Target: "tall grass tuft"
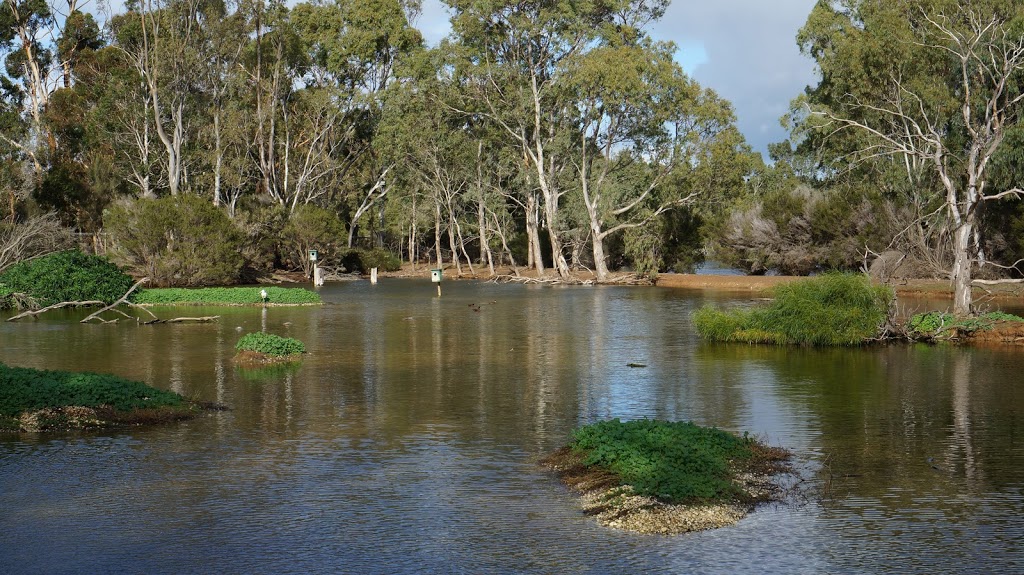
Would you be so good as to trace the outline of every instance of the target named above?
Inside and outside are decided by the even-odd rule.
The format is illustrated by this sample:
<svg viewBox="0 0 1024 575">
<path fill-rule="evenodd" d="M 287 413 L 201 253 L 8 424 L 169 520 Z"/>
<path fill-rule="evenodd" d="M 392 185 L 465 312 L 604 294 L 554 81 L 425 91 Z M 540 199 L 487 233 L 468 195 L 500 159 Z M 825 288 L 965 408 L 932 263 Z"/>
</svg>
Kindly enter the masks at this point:
<svg viewBox="0 0 1024 575">
<path fill-rule="evenodd" d="M 693 320 L 700 337 L 712 341 L 728 341 L 782 345 L 833 346 L 860 345 L 878 336 L 887 320 L 889 308 L 894 295 L 889 287 L 872 285 L 867 277 L 856 274 L 833 273 L 775 287 L 773 300 L 768 306 L 747 310 L 720 310 L 706 306 L 694 313 Z"/>
</svg>

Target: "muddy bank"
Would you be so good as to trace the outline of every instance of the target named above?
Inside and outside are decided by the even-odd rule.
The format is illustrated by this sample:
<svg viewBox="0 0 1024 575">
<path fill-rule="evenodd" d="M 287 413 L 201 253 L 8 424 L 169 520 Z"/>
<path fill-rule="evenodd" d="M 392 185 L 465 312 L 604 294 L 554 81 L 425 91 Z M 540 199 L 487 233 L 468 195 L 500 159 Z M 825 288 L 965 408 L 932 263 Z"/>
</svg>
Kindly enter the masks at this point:
<svg viewBox="0 0 1024 575">
<path fill-rule="evenodd" d="M 0 433 L 13 433 L 62 432 L 78 430 L 95 430 L 168 423 L 193 419 L 206 412 L 227 410 L 227 406 L 204 402 L 191 402 L 183 406 L 140 409 L 131 411 L 119 411 L 107 406 L 91 407 L 73 406 L 51 407 L 27 411 L 0 422 Z"/>
<path fill-rule="evenodd" d="M 239 352 L 233 357 L 233 361 L 240 367 L 247 368 L 256 368 L 271 365 L 295 363 L 301 361 L 303 354 L 293 354 L 280 356 L 267 354 L 249 350 L 244 350 Z"/>
</svg>

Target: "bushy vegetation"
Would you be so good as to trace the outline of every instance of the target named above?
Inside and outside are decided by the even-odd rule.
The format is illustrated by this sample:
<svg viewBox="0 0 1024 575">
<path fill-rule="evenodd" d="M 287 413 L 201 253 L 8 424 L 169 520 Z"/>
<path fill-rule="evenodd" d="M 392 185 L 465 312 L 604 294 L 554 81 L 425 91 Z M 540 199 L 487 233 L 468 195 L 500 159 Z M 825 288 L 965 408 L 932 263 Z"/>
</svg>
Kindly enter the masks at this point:
<svg viewBox="0 0 1024 575">
<path fill-rule="evenodd" d="M 805 275 L 825 269 L 853 269 L 862 264 L 864 245 L 884 246 L 892 236 L 883 200 L 875 195 L 841 188 L 820 191 L 805 185 L 794 185 L 770 191 L 760 196 L 743 198 L 712 226 L 711 241 L 715 259 L 724 264 L 754 275 L 774 271 L 787 275 Z"/>
<path fill-rule="evenodd" d="M 853 274 L 828 274 L 779 286 L 774 289 L 774 300 L 766 306 L 752 309 L 720 310 L 706 306 L 694 313 L 693 320 L 698 333 L 702 338 L 712 341 L 729 341 L 753 343 L 809 345 L 814 346 L 859 345 L 878 336 L 887 320 L 890 304 L 894 297 L 891 289 L 884 286 L 873 286 L 867 277 Z"/>
<path fill-rule="evenodd" d="M 630 484 L 638 494 L 652 496 L 667 502 L 691 502 L 730 499 L 741 495 L 740 489 L 731 479 L 731 464 L 752 457 L 751 441 L 717 429 L 701 427 L 689 422 L 670 422 L 651 420 L 640 420 L 625 422 L 615 419 L 581 427 L 573 432 L 572 449 L 585 455 L 584 465 L 599 466 L 616 474 L 624 484 Z"/>
<path fill-rule="evenodd" d="M 0 363 L 0 416 L 13 417 L 23 412 L 45 408 L 73 406 L 88 407 L 108 406 L 120 412 L 143 408 L 153 408 L 183 405 L 184 399 L 176 393 L 157 389 L 140 382 L 124 379 L 116 376 L 84 372 L 74 372 L 10 367 Z"/>
<path fill-rule="evenodd" d="M 158 288 L 141 290 L 135 302 L 142 304 L 169 305 L 183 304 L 202 305 L 237 305 L 262 303 L 261 290 L 265 290 L 268 295 L 268 302 L 274 304 L 312 304 L 323 303 L 318 293 L 300 288 L 261 287 L 223 287 L 219 288 L 197 288 L 193 289 L 177 288 Z"/>
<path fill-rule="evenodd" d="M 336 212 L 310 204 L 295 209 L 282 231 L 282 255 L 292 266 L 301 268 L 306 275 L 312 274 L 312 263 L 308 257 L 309 249 L 318 250 L 318 263 L 329 265 L 338 260 L 346 233 L 344 225 L 339 219 Z"/>
<path fill-rule="evenodd" d="M 104 222 L 113 242 L 112 257 L 137 275 L 149 277 L 153 286 L 194 286 L 238 283 L 244 260 L 241 251 L 243 240 L 242 234 L 223 211 L 204 198 L 191 195 L 180 195 L 154 199 L 140 199 L 111 208 L 104 214 Z"/>
<path fill-rule="evenodd" d="M 132 278 L 105 258 L 85 254 L 77 250 L 67 250 L 13 265 L 0 274 L 0 304 L 13 292 L 23 293 L 33 298 L 41 305 L 49 305 L 64 301 L 79 301 L 100 300 L 110 304 L 124 295 L 133 284 Z"/>
<path fill-rule="evenodd" d="M 349 250 L 342 255 L 341 263 L 347 270 L 367 274 L 374 266 L 380 271 L 397 271 L 401 269 L 401 260 L 387 251 L 382 249 L 374 249 L 370 250 L 355 248 Z"/>
<path fill-rule="evenodd" d="M 1024 322 L 1024 318 L 1002 312 L 992 312 L 973 317 L 957 317 L 950 313 L 935 311 L 913 315 L 906 325 L 907 334 L 911 339 L 924 340 L 950 339 L 977 331 L 983 331 L 991 329 L 996 322 L 1005 321 Z"/>
<path fill-rule="evenodd" d="M 264 354 L 269 356 L 282 357 L 306 353 L 305 345 L 300 340 L 259 332 L 252 332 L 244 335 L 235 346 L 237 351 L 250 351 Z"/>
</svg>

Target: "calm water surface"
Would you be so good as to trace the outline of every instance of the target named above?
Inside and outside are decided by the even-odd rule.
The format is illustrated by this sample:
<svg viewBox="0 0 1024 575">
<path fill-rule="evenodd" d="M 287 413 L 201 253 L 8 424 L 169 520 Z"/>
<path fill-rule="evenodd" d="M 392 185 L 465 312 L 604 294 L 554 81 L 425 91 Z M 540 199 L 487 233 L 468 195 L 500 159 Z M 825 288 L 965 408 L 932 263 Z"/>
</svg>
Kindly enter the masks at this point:
<svg viewBox="0 0 1024 575">
<path fill-rule="evenodd" d="M 694 334 L 688 314 L 707 301 L 727 301 L 721 296 L 653 288 L 536 287 L 447 282 L 440 300 L 427 281 L 384 280 L 331 285 L 321 291 L 328 305 L 315 308 L 161 310 L 162 316 L 222 314 L 220 323 L 205 325 L 78 325 L 75 312 L 19 323 L 0 323 L 0 361 L 18 366 L 111 372 L 233 409 L 180 424 L 110 432 L 0 438 L 0 573 L 1024 573 L 1024 351 L 905 346 L 847 350 L 809 350 L 701 343 Z M 580 513 L 576 499 L 535 461 L 566 442 L 573 427 L 610 417 L 682 419 L 757 434 L 796 453 L 810 494 L 808 501 L 763 508 L 732 528 L 674 537 L 632 535 L 604 529 Z M 240 332 L 263 330 L 304 340 L 311 353 L 296 369 L 238 370 L 230 360 Z"/>
</svg>

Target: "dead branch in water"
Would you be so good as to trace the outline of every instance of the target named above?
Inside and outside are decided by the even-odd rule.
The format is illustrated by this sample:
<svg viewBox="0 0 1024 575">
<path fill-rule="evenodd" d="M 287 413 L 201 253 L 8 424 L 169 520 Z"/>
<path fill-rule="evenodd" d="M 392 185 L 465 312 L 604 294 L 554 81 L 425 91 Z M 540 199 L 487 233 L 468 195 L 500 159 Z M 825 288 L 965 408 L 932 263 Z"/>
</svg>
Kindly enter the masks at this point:
<svg viewBox="0 0 1024 575">
<path fill-rule="evenodd" d="M 202 317 L 181 317 L 166 319 L 167 320 L 156 319 L 144 322 L 143 325 L 163 324 L 172 323 L 206 323 L 218 320 L 221 316 L 206 316 Z"/>
<path fill-rule="evenodd" d="M 103 305 L 104 301 L 93 300 L 88 301 L 72 301 L 62 302 L 36 310 L 29 310 L 7 319 L 7 321 L 15 321 L 27 317 L 34 317 L 51 310 L 69 307 L 80 307 L 96 305 Z"/>
<path fill-rule="evenodd" d="M 119 299 L 113 303 L 94 313 L 81 320 L 80 323 L 86 323 L 94 319 L 95 319 L 103 323 L 112 323 L 117 320 L 103 320 L 99 315 L 114 308 L 122 303 L 142 284 L 148 281 L 149 277 L 144 277 L 138 281 Z M 122 312 L 118 312 L 127 317 L 128 316 Z"/>
</svg>

